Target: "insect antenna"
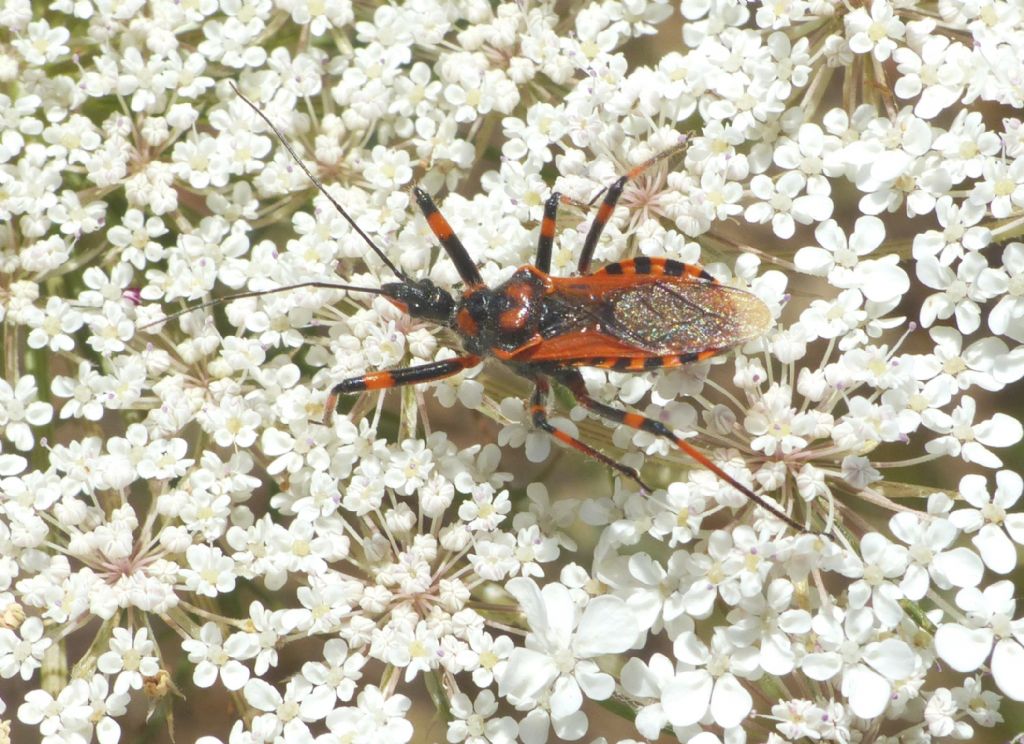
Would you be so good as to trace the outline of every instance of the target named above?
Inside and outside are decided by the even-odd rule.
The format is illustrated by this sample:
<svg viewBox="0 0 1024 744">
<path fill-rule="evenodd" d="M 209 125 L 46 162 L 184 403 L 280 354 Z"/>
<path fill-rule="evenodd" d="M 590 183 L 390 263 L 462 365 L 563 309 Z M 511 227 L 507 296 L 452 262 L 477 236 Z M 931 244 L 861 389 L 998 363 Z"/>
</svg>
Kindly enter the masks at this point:
<svg viewBox="0 0 1024 744">
<path fill-rule="evenodd" d="M 382 295 L 386 293 L 379 288 L 365 287 L 320 281 L 307 281 L 266 290 L 250 291 L 241 292 L 218 298 L 180 310 L 162 318 L 138 327 L 139 331 L 174 319 L 195 311 L 240 299 L 263 296 L 292 290 L 305 287 L 342 290 Z"/>
<path fill-rule="evenodd" d="M 328 192 L 319 178 L 313 174 L 310 170 L 302 161 L 294 149 L 288 142 L 284 134 L 256 104 L 245 96 L 233 82 L 228 82 L 232 89 L 264 122 L 274 133 L 295 162 L 326 199 L 330 201 L 339 213 L 360 236 L 364 241 L 395 275 L 404 281 L 408 279 L 407 275 L 398 268 L 360 227 L 350 215 L 334 197 Z"/>
</svg>

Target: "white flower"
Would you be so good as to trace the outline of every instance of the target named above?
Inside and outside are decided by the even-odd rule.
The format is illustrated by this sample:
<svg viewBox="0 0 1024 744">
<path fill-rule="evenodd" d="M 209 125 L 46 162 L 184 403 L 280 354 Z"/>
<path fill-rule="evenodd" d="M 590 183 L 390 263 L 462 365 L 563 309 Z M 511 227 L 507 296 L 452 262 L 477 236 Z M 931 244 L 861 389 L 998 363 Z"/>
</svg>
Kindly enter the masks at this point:
<svg viewBox="0 0 1024 744">
<path fill-rule="evenodd" d="M 181 568 L 180 573 L 189 591 L 194 591 L 203 596 L 214 597 L 218 594 L 230 591 L 234 588 L 236 579 L 233 560 L 223 554 L 219 548 L 203 544 L 194 544 L 187 547 L 186 556 L 189 568 Z"/>
<path fill-rule="evenodd" d="M 88 721 L 95 726 L 96 740 L 102 744 L 115 744 L 121 740 L 121 728 L 114 718 L 125 715 L 131 696 L 126 692 L 112 692 L 109 688 L 108 678 L 102 674 L 96 673 L 89 682 L 89 694 L 91 710 Z"/>
<path fill-rule="evenodd" d="M 1017 566 L 1017 546 L 1024 544 L 1024 514 L 1009 511 L 1018 501 L 1024 489 L 1024 482 L 1019 474 L 1010 470 L 999 470 L 995 476 L 997 486 L 993 495 L 989 496 L 985 476 L 970 474 L 961 478 L 959 490 L 961 495 L 973 508 L 956 509 L 949 517 L 951 523 L 968 534 L 975 533 L 972 540 L 986 566 L 997 573 L 1004 574 L 1010 573 Z"/>
<path fill-rule="evenodd" d="M 1019 672 L 1024 661 L 1024 619 L 1012 620 L 1016 604 L 1013 598 L 1014 591 L 1011 581 L 999 581 L 982 590 L 970 586 L 957 593 L 957 605 L 968 615 L 968 624 L 946 623 L 939 627 L 935 635 L 935 647 L 937 654 L 958 672 L 969 672 L 979 668 L 991 654 L 990 665 L 994 681 L 1007 696 L 1016 701 L 1024 700 L 1024 679 Z"/>
<path fill-rule="evenodd" d="M 799 667 L 813 679 L 826 680 L 842 673 L 841 690 L 856 715 L 867 718 L 873 718 L 882 714 L 891 701 L 892 681 L 908 678 L 914 671 L 916 657 L 910 646 L 904 641 L 894 638 L 872 642 L 874 620 L 870 609 L 852 611 L 845 615 L 838 607 L 832 613 L 818 613 L 812 621 L 812 629 L 816 635 L 821 650 L 806 654 Z"/>
<path fill-rule="evenodd" d="M 654 654 L 647 665 L 637 657 L 630 658 L 623 667 L 621 677 L 623 689 L 628 693 L 638 698 L 657 701 L 643 706 L 636 715 L 637 732 L 650 739 L 658 738 L 662 729 L 669 724 L 669 710 L 662 703 L 666 687 L 673 683 L 676 674 L 673 663 L 669 658 L 662 654 Z"/>
<path fill-rule="evenodd" d="M 69 52 L 69 48 L 65 43 L 70 37 L 70 31 L 62 26 L 51 28 L 45 18 L 28 24 L 25 35 L 11 41 L 12 47 L 22 55 L 26 63 L 32 66 L 40 66 L 48 62 L 52 62 Z"/>
<path fill-rule="evenodd" d="M 776 703 L 772 709 L 772 715 L 779 721 L 778 728 L 780 734 L 790 740 L 796 740 L 805 737 L 813 740 L 823 738 L 827 735 L 823 722 L 832 721 L 838 723 L 832 715 L 820 707 L 807 700 L 795 699 Z"/>
<path fill-rule="evenodd" d="M 895 583 L 887 580 L 901 578 L 907 569 L 908 553 L 906 549 L 892 543 L 879 533 L 872 532 L 862 537 L 860 545 L 862 559 L 858 566 L 843 573 L 858 579 L 848 587 L 851 607 L 861 608 L 869 604 L 878 621 L 878 629 L 895 628 L 904 614 L 898 602 L 904 598 Z M 850 561 L 856 560 L 850 555 Z"/>
<path fill-rule="evenodd" d="M 638 634 L 638 625 L 627 605 L 619 598 L 607 596 L 591 599 L 582 610 L 575 604 L 568 588 L 558 583 L 549 583 L 541 589 L 532 579 L 516 578 L 506 584 L 507 590 L 518 600 L 531 630 L 525 647 L 515 649 L 499 682 L 499 694 L 517 706 L 537 702 L 541 694 L 553 684 L 553 690 L 550 694 L 551 715 L 555 719 L 568 718 L 579 710 L 584 696 L 596 700 L 606 700 L 614 690 L 614 678 L 599 670 L 592 657 L 621 652 L 631 647 Z"/>
<path fill-rule="evenodd" d="M 47 347 L 52 351 L 69 351 L 74 347 L 71 335 L 81 327 L 84 321 L 83 315 L 68 303 L 53 295 L 48 300 L 44 311 L 34 308 L 27 311 L 26 323 L 32 328 L 27 340 L 29 347 L 36 349 Z"/>
<path fill-rule="evenodd" d="M 726 729 L 738 727 L 752 710 L 753 698 L 737 677 L 757 676 L 757 654 L 753 648 L 736 648 L 728 642 L 723 634 L 715 634 L 710 649 L 690 631 L 676 638 L 673 646 L 674 656 L 685 665 L 698 667 L 690 671 L 680 671 L 662 688 L 661 704 L 672 726 L 686 726 L 700 722 L 708 712 L 716 724 Z"/>
<path fill-rule="evenodd" d="M 486 632 L 476 631 L 470 631 L 468 638 L 470 648 L 477 656 L 477 660 L 473 667 L 473 682 L 482 688 L 489 686 L 495 678 L 501 678 L 507 665 L 507 660 L 514 648 L 512 641 L 508 636 L 502 635 L 495 638 Z"/>
<path fill-rule="evenodd" d="M 872 53 L 875 59 L 883 62 L 889 58 L 896 46 L 896 41 L 903 38 L 906 27 L 895 15 L 893 6 L 886 0 L 872 0 L 870 14 L 863 8 L 858 8 L 846 15 L 844 19 L 847 36 L 851 50 L 859 54 Z"/>
<path fill-rule="evenodd" d="M 27 374 L 19 379 L 14 387 L 4 380 L 0 380 L 0 427 L 3 427 L 4 435 L 18 450 L 27 451 L 33 448 L 34 438 L 30 426 L 43 426 L 52 419 L 52 405 L 36 400 L 37 392 L 35 379 Z"/>
<path fill-rule="evenodd" d="M 1001 296 L 997 304 L 991 310 L 988 316 L 989 328 L 995 333 L 1008 336 L 1018 342 L 1024 341 L 1024 243 L 1012 242 L 1007 245 L 1003 252 L 1002 259 L 1003 273 L 991 273 L 985 276 L 979 276 L 983 291 L 993 297 Z"/>
<path fill-rule="evenodd" d="M 943 110 L 955 104 L 960 98 L 966 81 L 971 73 L 971 54 L 967 47 L 942 35 L 929 35 L 918 50 L 905 47 L 896 48 L 892 55 L 901 75 L 893 87 L 893 91 L 899 98 L 908 99 L 919 97 L 914 108 L 914 113 L 924 119 L 932 120 Z"/>
<path fill-rule="evenodd" d="M 205 413 L 206 424 L 218 445 L 225 447 L 236 446 L 240 448 L 249 448 L 257 438 L 256 428 L 261 422 L 260 415 L 245 404 L 243 400 L 236 396 L 227 396 L 216 406 L 209 408 Z"/>
<path fill-rule="evenodd" d="M 751 181 L 751 191 L 759 201 L 748 207 L 744 214 L 745 220 L 755 223 L 772 223 L 773 231 L 777 237 L 784 239 L 792 237 L 795 231 L 795 223 L 809 224 L 827 219 L 831 215 L 833 206 L 830 198 L 826 195 L 809 193 L 800 195 L 807 184 L 803 175 L 795 171 L 790 171 L 780 176 L 776 182 L 764 174 L 755 175 Z"/>
<path fill-rule="evenodd" d="M 459 507 L 458 513 L 460 518 L 467 522 L 467 526 L 470 530 L 487 532 L 495 530 L 504 520 L 511 507 L 507 491 L 494 494 L 493 489 L 477 487 L 472 491 L 471 498 L 463 501 Z"/>
<path fill-rule="evenodd" d="M 334 708 L 335 695 L 332 690 L 322 687 L 316 688 L 300 676 L 294 676 L 287 683 L 283 694 L 264 680 L 257 678 L 250 679 L 245 685 L 243 691 L 246 701 L 258 710 L 264 711 L 253 724 L 254 729 L 258 727 L 276 732 L 276 736 L 295 741 L 306 741 L 311 738 L 307 723 L 323 720 Z"/>
<path fill-rule="evenodd" d="M 987 205 L 993 217 L 1004 219 L 1010 215 L 1015 207 L 1019 208 L 1024 205 L 1024 158 L 1018 157 L 1009 164 L 999 159 L 990 159 L 983 165 L 983 180 L 977 184 L 968 197 L 971 203 Z"/>
<path fill-rule="evenodd" d="M 946 688 L 940 688 L 929 698 L 925 713 L 925 719 L 928 724 L 929 733 L 934 736 L 944 737 L 952 734 L 957 727 L 955 716 L 957 712 L 957 708 L 951 692 Z M 964 730 L 966 724 L 960 723 L 959 737 L 966 738 L 970 736 L 970 729 Z"/>
<path fill-rule="evenodd" d="M 115 693 L 122 693 L 130 689 L 141 689 L 145 678 L 154 677 L 160 670 L 159 661 L 152 653 L 155 645 L 148 637 L 147 628 L 139 628 L 134 635 L 126 628 L 114 627 L 109 644 L 110 650 L 101 654 L 97 660 L 97 669 L 107 675 L 117 674 L 113 689 Z"/>
<path fill-rule="evenodd" d="M 249 670 L 239 660 L 252 658 L 258 651 L 254 634 L 239 632 L 233 633 L 224 644 L 220 628 L 215 623 L 207 622 L 200 628 L 198 638 L 187 638 L 182 641 L 182 649 L 188 653 L 189 661 L 196 665 L 193 672 L 193 681 L 200 688 L 210 687 L 220 678 L 225 688 L 229 690 L 240 690 L 249 679 Z"/>
<path fill-rule="evenodd" d="M 348 701 L 353 698 L 356 688 L 356 684 L 363 676 L 362 669 L 367 659 L 360 653 L 350 653 L 346 642 L 339 638 L 333 638 L 324 643 L 323 656 L 326 663 L 311 661 L 305 663 L 302 668 L 302 675 L 314 685 L 327 687 L 332 690 L 339 700 Z"/>
<path fill-rule="evenodd" d="M 818 276 L 828 276 L 831 285 L 844 289 L 854 288 L 861 291 L 868 300 L 876 302 L 886 302 L 897 299 L 907 292 L 910 286 L 909 276 L 897 265 L 898 259 L 894 254 L 877 260 L 862 260 L 862 257 L 874 251 L 881 243 L 885 236 L 884 224 L 874 216 L 861 216 L 848 240 L 834 220 L 827 220 L 816 228 L 815 235 L 821 247 L 805 247 L 797 251 L 793 261 L 798 269 Z"/>
<path fill-rule="evenodd" d="M 514 720 L 508 716 L 497 718 L 493 717 L 499 707 L 492 691 L 486 689 L 478 694 L 476 700 L 471 702 L 469 697 L 462 693 L 455 695 L 451 703 L 451 708 L 454 719 L 448 723 L 447 741 L 453 744 L 465 741 L 469 744 L 503 744 L 516 741 L 517 726 Z"/>
<path fill-rule="evenodd" d="M 908 565 L 899 586 L 908 599 L 916 601 L 922 599 L 929 587 L 929 579 L 940 588 L 975 586 L 981 581 L 984 566 L 978 555 L 965 547 L 957 547 L 947 550 L 958 535 L 954 520 L 935 515 L 926 521 L 915 514 L 904 512 L 893 515 L 889 523 L 892 533 L 908 545 Z"/>
<path fill-rule="evenodd" d="M 998 292 L 997 285 L 992 279 L 993 270 L 989 268 L 984 256 L 979 253 L 972 253 L 962 259 L 955 273 L 932 256 L 927 256 L 918 260 L 916 265 L 918 278 L 926 286 L 940 291 L 927 297 L 921 308 L 921 322 L 924 327 L 930 327 L 937 319 L 942 320 L 954 316 L 959 330 L 965 334 L 972 334 L 979 328 L 981 320 L 980 304 L 988 300 Z"/>
<path fill-rule="evenodd" d="M 978 224 L 985 215 L 984 207 L 970 202 L 958 203 L 948 196 L 942 196 L 935 204 L 935 216 L 943 230 L 930 230 L 917 234 L 913 241 L 913 257 L 919 261 L 931 256 L 948 268 L 955 260 L 986 247 L 993 240 L 990 228 Z"/>
<path fill-rule="evenodd" d="M 38 725 L 43 741 L 86 742 L 90 729 L 90 716 L 92 709 L 88 703 L 89 685 L 84 679 L 75 679 L 62 689 L 54 699 L 49 692 L 42 689 L 35 689 L 26 693 L 24 703 L 18 708 L 18 717 L 21 721 L 30 725 Z"/>
<path fill-rule="evenodd" d="M 922 420 L 928 428 L 944 435 L 925 444 L 926 451 L 933 453 L 947 453 L 953 456 L 960 455 L 966 462 L 974 462 L 985 467 L 998 468 L 1003 462 L 987 447 L 1008 447 L 1020 441 L 1024 433 L 1020 422 L 1007 414 L 997 413 L 990 419 L 975 424 L 976 403 L 973 397 L 965 395 L 951 414 L 935 410 L 930 411 Z"/>
<path fill-rule="evenodd" d="M 403 744 L 411 740 L 415 729 L 405 717 L 413 702 L 407 697 L 396 693 L 385 697 L 379 688 L 370 684 L 358 695 L 356 707 L 338 707 L 325 716 L 328 730 L 340 737 L 346 738 L 358 733 L 382 744 Z M 277 693 L 261 682 L 259 691 L 254 688 L 254 696 L 269 706 L 279 699 Z"/>
<path fill-rule="evenodd" d="M 40 667 L 44 652 L 53 643 L 52 639 L 43 635 L 43 622 L 37 617 L 29 617 L 22 622 L 17 632 L 7 627 L 0 628 L 0 677 L 7 679 L 19 674 L 26 681 L 30 679 L 34 671 Z"/>
</svg>

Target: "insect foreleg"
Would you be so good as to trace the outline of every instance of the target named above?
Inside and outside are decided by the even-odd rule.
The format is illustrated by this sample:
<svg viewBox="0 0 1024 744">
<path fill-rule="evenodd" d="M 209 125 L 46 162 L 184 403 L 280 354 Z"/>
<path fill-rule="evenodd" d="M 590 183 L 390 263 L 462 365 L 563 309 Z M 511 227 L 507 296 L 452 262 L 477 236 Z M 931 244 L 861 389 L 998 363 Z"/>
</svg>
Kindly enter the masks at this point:
<svg viewBox="0 0 1024 744">
<path fill-rule="evenodd" d="M 420 188 L 415 188 L 413 192 L 418 205 L 426 220 L 429 227 L 444 249 L 453 263 L 462 280 L 467 287 L 478 287 L 484 284 L 478 269 L 464 246 L 454 232 L 450 225 L 438 209 L 430 196 Z"/>
<path fill-rule="evenodd" d="M 624 465 L 551 424 L 547 417 L 547 402 L 550 386 L 546 378 L 538 377 L 534 380 L 536 386 L 531 398 L 531 413 L 533 425 L 537 428 L 547 432 L 557 440 L 619 472 L 634 481 L 647 492 L 652 491 L 643 481 L 635 468 Z"/>
<path fill-rule="evenodd" d="M 330 425 L 340 396 L 346 394 L 385 389 L 407 385 L 433 381 L 452 376 L 477 365 L 482 361 L 480 357 L 473 355 L 467 355 L 410 367 L 371 372 L 341 381 L 332 388 L 326 400 L 323 421 L 324 425 Z"/>
<path fill-rule="evenodd" d="M 661 422 L 634 412 L 627 412 L 602 403 L 592 398 L 587 390 L 582 376 L 575 370 L 563 370 L 558 373 L 557 379 L 568 387 L 580 404 L 603 418 L 668 439 L 678 448 L 726 483 L 742 493 L 747 498 L 801 533 L 808 530 L 783 511 L 736 480 L 695 447 L 676 435 Z"/>
</svg>

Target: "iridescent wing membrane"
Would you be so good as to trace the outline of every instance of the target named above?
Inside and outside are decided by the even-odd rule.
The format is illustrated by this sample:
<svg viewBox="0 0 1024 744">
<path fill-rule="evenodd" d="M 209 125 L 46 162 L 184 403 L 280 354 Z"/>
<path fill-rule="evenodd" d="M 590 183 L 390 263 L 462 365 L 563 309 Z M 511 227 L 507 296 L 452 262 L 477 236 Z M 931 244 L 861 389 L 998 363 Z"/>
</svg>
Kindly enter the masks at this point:
<svg viewBox="0 0 1024 744">
<path fill-rule="evenodd" d="M 545 342 L 527 348 L 512 358 L 516 361 L 557 362 L 564 365 L 609 367 L 631 370 L 675 366 L 708 357 L 763 334 L 772 324 L 771 314 L 763 302 L 748 292 L 723 285 L 698 267 L 666 259 L 641 258 L 609 265 L 587 277 L 551 278 L 552 290 L 544 300 L 554 306 L 548 314 L 558 321 L 544 329 Z"/>
</svg>

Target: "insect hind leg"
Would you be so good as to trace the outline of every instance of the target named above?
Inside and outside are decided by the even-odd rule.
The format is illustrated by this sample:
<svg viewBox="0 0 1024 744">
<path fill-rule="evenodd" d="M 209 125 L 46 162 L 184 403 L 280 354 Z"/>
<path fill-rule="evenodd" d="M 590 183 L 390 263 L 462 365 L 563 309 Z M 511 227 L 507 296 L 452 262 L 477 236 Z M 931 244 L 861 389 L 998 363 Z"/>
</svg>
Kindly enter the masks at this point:
<svg viewBox="0 0 1024 744">
<path fill-rule="evenodd" d="M 575 370 L 564 370 L 559 372 L 557 379 L 566 385 L 580 404 L 603 418 L 667 439 L 686 454 L 726 483 L 742 493 L 747 499 L 761 507 L 801 533 L 808 532 L 806 528 L 789 515 L 739 482 L 692 445 L 676 435 L 666 426 L 660 422 L 637 413 L 624 411 L 602 403 L 591 397 L 579 372 Z"/>
<path fill-rule="evenodd" d="M 591 205 L 603 192 L 605 196 L 589 229 L 582 249 L 577 269 L 578 274 L 584 275 L 588 273 L 595 248 L 604 228 L 611 216 L 617 203 L 621 196 L 626 184 L 638 177 L 654 164 L 673 155 L 688 146 L 688 140 L 684 140 L 678 144 L 663 151 L 644 162 L 632 168 L 609 186 L 598 192 L 591 200 Z"/>
<path fill-rule="evenodd" d="M 530 409 L 533 425 L 549 434 L 554 438 L 587 456 L 598 461 L 615 470 L 638 484 L 643 490 L 648 492 L 652 490 L 641 478 L 636 469 L 617 461 L 558 428 L 549 422 L 547 415 L 547 401 L 550 390 L 550 383 L 544 377 L 538 377 L 534 380 L 535 388 L 531 398 Z"/>
</svg>

